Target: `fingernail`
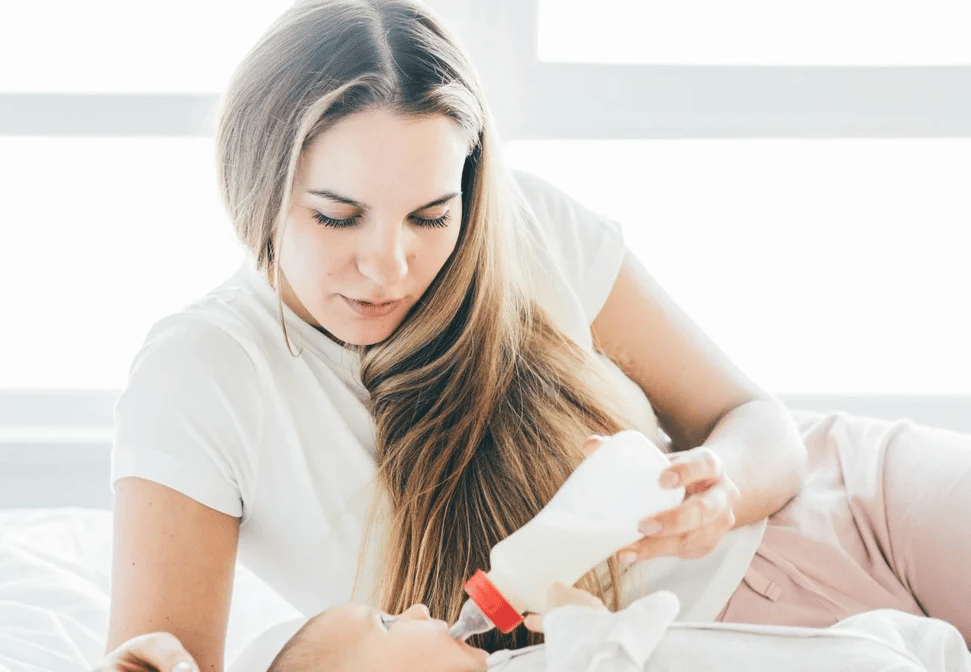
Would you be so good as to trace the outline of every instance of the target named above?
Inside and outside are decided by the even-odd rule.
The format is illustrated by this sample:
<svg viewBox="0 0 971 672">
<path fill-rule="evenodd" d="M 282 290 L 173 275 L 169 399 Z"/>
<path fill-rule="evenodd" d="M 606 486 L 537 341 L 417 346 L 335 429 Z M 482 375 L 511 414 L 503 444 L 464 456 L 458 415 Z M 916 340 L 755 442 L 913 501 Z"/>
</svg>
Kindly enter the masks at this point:
<svg viewBox="0 0 971 672">
<path fill-rule="evenodd" d="M 642 535 L 647 536 L 658 534 L 662 529 L 661 524 L 655 520 L 649 520 L 651 521 L 641 522 L 638 526 L 638 530 Z"/>
<path fill-rule="evenodd" d="M 196 668 L 191 662 L 184 660 L 179 660 L 172 668 L 172 672 L 194 672 Z"/>
<path fill-rule="evenodd" d="M 676 472 L 670 471 L 666 471 L 659 477 L 659 484 L 665 488 L 672 488 L 678 485 L 680 480 L 679 476 Z"/>
<path fill-rule="evenodd" d="M 624 551 L 618 554 L 618 561 L 621 568 L 626 568 L 633 564 L 636 561 L 637 557 L 636 553 L 632 551 Z"/>
</svg>

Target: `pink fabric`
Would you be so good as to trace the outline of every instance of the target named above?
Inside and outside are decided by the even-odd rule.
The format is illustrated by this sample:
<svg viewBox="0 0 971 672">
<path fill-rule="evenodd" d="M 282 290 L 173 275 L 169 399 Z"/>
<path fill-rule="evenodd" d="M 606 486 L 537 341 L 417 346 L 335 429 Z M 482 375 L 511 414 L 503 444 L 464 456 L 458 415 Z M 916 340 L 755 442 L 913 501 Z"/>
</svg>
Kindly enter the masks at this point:
<svg viewBox="0 0 971 672">
<path fill-rule="evenodd" d="M 802 493 L 769 519 L 764 539 L 744 579 L 717 620 L 729 622 L 825 627 L 851 615 L 878 608 L 891 608 L 948 621 L 957 627 L 971 647 L 971 436 L 920 426 L 908 421 L 889 422 L 839 414 L 793 413 L 810 455 L 810 473 Z"/>
</svg>

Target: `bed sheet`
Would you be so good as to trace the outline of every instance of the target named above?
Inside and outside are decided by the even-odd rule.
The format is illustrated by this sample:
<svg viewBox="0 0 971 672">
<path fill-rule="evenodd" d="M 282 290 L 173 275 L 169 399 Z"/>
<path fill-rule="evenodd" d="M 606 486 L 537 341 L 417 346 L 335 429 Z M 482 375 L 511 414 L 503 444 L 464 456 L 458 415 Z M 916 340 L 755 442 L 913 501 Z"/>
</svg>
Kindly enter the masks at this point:
<svg viewBox="0 0 971 672">
<path fill-rule="evenodd" d="M 0 510 L 0 672 L 88 672 L 103 657 L 108 615 L 111 550 L 111 514 L 107 510 L 75 508 Z M 261 632 L 277 623 L 298 617 L 299 613 L 247 569 L 238 566 L 227 636 L 227 661 L 233 661 L 239 652 Z"/>
</svg>

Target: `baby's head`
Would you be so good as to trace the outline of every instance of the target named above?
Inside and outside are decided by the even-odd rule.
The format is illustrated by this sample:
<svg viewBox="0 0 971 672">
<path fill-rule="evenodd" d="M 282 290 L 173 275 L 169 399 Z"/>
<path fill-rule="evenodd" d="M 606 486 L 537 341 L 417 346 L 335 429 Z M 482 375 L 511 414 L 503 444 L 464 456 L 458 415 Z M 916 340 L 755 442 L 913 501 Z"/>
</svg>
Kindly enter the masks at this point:
<svg viewBox="0 0 971 672">
<path fill-rule="evenodd" d="M 328 610 L 310 620 L 290 641 L 275 659 L 267 672 L 451 672 L 481 672 L 486 670 L 487 653 L 451 638 L 446 622 L 431 619 L 424 605 L 416 605 L 398 616 L 390 617 L 371 607 L 359 604 L 346 604 Z"/>
</svg>

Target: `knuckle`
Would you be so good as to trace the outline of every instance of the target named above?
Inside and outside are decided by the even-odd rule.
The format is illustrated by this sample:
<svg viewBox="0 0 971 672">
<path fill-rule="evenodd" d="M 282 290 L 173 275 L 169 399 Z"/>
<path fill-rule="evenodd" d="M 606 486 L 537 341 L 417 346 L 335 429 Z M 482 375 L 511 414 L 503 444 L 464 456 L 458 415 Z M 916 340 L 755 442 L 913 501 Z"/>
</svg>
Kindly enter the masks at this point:
<svg viewBox="0 0 971 672">
<path fill-rule="evenodd" d="M 707 551 L 703 547 L 695 546 L 690 547 L 685 547 L 678 556 L 684 559 L 697 559 L 707 554 Z"/>
<path fill-rule="evenodd" d="M 704 524 L 714 508 L 707 498 L 703 497 L 699 497 L 693 501 L 692 517 L 696 527 Z"/>
<path fill-rule="evenodd" d="M 732 508 L 728 508 L 728 509 L 724 517 L 725 519 L 726 529 L 732 529 L 735 525 L 736 521 L 736 517 Z"/>
<path fill-rule="evenodd" d="M 700 452 L 702 464 L 709 473 L 717 473 L 720 465 L 720 458 L 711 448 L 703 447 Z"/>
<path fill-rule="evenodd" d="M 657 539 L 640 557 L 646 559 L 664 556 L 671 556 L 676 555 L 680 547 L 680 539 L 676 536 Z"/>
<path fill-rule="evenodd" d="M 691 508 L 688 504 L 684 504 L 677 513 L 666 520 L 662 522 L 664 532 L 661 534 L 678 535 L 690 528 Z"/>
<path fill-rule="evenodd" d="M 682 557 L 689 559 L 696 559 L 709 554 L 717 547 L 717 543 L 707 538 L 698 540 L 694 543 L 685 546 L 683 550 Z"/>
<path fill-rule="evenodd" d="M 690 531 L 681 536 L 680 540 L 679 556 L 685 558 L 698 558 L 708 554 L 717 547 L 724 533 L 723 529 L 716 525 L 710 525 Z"/>
</svg>

